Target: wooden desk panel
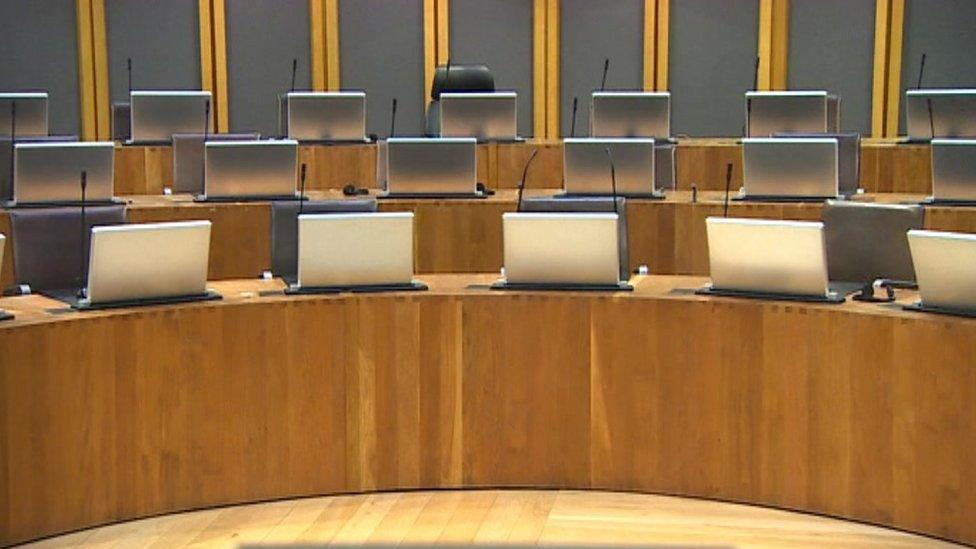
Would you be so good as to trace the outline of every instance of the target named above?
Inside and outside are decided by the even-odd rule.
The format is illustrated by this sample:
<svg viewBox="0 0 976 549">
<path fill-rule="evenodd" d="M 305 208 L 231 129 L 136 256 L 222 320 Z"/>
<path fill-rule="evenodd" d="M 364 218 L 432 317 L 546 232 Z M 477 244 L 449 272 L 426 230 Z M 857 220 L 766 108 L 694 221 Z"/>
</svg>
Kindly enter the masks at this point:
<svg viewBox="0 0 976 549">
<path fill-rule="evenodd" d="M 172 187 L 173 181 L 173 159 L 172 146 L 128 146 L 116 145 L 115 150 L 114 181 L 114 191 L 117 196 L 136 195 L 162 195 L 164 187 Z"/>
<path fill-rule="evenodd" d="M 47 309 L 64 306 L 38 296 L 0 299 L 19 319 L 0 325 L 0 463 L 5 489 L 0 492 L 0 545 L 81 527 L 170 511 L 266 499 L 380 489 L 500 486 L 599 488 L 669 493 L 773 505 L 872 522 L 975 543 L 976 422 L 976 321 L 911 313 L 880 305 L 851 302 L 836 306 L 709 298 L 689 294 L 706 280 L 686 277 L 639 277 L 633 294 L 501 293 L 467 286 L 489 282 L 495 275 L 430 275 L 431 292 L 356 296 L 256 297 L 257 292 L 283 287 L 279 281 L 232 281 L 214 284 L 225 301 L 107 312 L 50 314 Z"/>
<path fill-rule="evenodd" d="M 303 145 L 299 147 L 299 163 L 307 164 L 306 190 L 340 189 L 349 184 L 364 188 L 376 188 L 376 164 L 375 145 L 365 144 L 351 144 L 329 146 L 319 145 L 313 146 Z"/>
</svg>

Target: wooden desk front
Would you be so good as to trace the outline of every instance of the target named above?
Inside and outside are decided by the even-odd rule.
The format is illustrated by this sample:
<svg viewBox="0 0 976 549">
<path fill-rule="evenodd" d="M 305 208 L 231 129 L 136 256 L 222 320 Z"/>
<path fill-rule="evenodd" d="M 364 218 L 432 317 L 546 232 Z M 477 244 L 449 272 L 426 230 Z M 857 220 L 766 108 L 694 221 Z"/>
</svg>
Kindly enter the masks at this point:
<svg viewBox="0 0 976 549">
<path fill-rule="evenodd" d="M 790 508 L 872 522 L 972 543 L 976 541 L 976 320 L 931 316 L 861 302 L 832 306 L 698 297 L 689 293 L 705 279 L 684 277 L 640 277 L 632 294 L 552 293 L 498 293 L 468 285 L 489 283 L 493 275 L 431 275 L 426 293 L 300 297 L 258 295 L 282 286 L 275 280 L 214 283 L 227 298 L 222 302 L 89 313 L 51 313 L 62 306 L 38 296 L 0 299 L 19 318 L 0 325 L 0 545 L 103 523 L 199 507 L 318 494 L 420 488 L 510 486 L 594 488 L 680 494 Z"/>
</svg>

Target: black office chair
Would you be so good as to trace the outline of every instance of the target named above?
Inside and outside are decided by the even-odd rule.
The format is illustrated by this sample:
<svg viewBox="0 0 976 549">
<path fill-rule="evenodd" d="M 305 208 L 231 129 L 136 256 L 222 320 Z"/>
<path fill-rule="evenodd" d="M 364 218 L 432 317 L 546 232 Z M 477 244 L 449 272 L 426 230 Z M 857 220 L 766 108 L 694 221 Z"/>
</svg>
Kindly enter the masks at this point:
<svg viewBox="0 0 976 549">
<path fill-rule="evenodd" d="M 495 87 L 493 75 L 488 67 L 482 64 L 449 64 L 436 67 L 433 77 L 431 91 L 431 101 L 426 112 L 425 133 L 428 137 L 435 137 L 440 135 L 441 120 L 440 115 L 440 93 L 487 92 L 495 92 Z"/>
<path fill-rule="evenodd" d="M 584 213 L 591 212 L 611 213 L 615 211 L 613 197 L 586 197 L 572 198 L 528 197 L 523 199 L 521 211 L 551 213 L 555 212 L 570 213 Z M 626 199 L 620 196 L 617 200 L 616 209 L 619 213 L 618 232 L 619 264 L 620 279 L 625 281 L 630 279 L 629 252 L 627 226 Z"/>
<path fill-rule="evenodd" d="M 173 143 L 173 172 L 172 193 L 189 193 L 197 195 L 204 192 L 203 174 L 204 170 L 204 133 L 181 133 L 172 135 Z M 207 141 L 243 141 L 260 139 L 260 133 L 224 133 L 222 134 L 207 134 Z"/>
<path fill-rule="evenodd" d="M 116 141 L 125 141 L 131 138 L 131 107 L 129 102 L 114 102 L 112 105 L 112 139 Z"/>
<path fill-rule="evenodd" d="M 80 208 L 22 209 L 9 210 L 15 279 L 18 288 L 25 287 L 32 293 L 37 292 L 75 288 L 83 277 L 81 265 L 87 265 L 90 248 L 91 227 L 123 224 L 127 221 L 124 205 L 90 207 L 86 208 L 84 242 L 80 242 L 82 237 Z"/>
<path fill-rule="evenodd" d="M 272 261 L 271 270 L 274 275 L 291 281 L 297 274 L 298 250 L 298 221 L 299 203 L 295 201 L 273 201 L 271 207 L 271 233 Z M 313 201 L 306 201 L 302 207 L 303 214 L 336 213 L 371 213 L 377 211 L 377 203 L 374 198 L 366 199 Z"/>
<path fill-rule="evenodd" d="M 914 286 L 915 274 L 907 237 L 908 230 L 922 228 L 924 221 L 924 208 L 917 205 L 903 205 L 860 203 L 845 201 L 827 201 L 822 214 L 824 225 L 829 278 L 832 286 L 844 292 L 862 290 L 862 299 L 872 299 L 875 285 L 886 288 L 889 298 L 893 298 L 893 288 Z"/>
</svg>

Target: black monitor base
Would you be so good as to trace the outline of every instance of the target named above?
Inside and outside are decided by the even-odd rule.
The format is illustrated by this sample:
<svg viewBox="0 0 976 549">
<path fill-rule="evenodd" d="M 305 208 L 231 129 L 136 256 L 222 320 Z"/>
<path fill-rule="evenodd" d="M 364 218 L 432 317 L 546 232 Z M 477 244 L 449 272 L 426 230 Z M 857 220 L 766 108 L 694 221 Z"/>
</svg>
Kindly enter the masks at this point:
<svg viewBox="0 0 976 549">
<path fill-rule="evenodd" d="M 901 142 L 905 144 L 913 144 L 926 145 L 931 144 L 932 138 L 926 137 L 906 137 Z"/>
<path fill-rule="evenodd" d="M 194 202 L 208 203 L 226 203 L 249 202 L 295 201 L 296 202 L 300 200 L 305 201 L 310 199 L 306 196 L 301 198 L 295 195 L 252 195 L 211 197 L 204 195 L 196 195 L 193 199 Z"/>
<path fill-rule="evenodd" d="M 517 144 L 526 142 L 525 138 L 519 137 L 510 137 L 506 138 L 477 138 L 477 144 Z"/>
<path fill-rule="evenodd" d="M 147 298 L 94 303 L 90 303 L 79 298 L 77 289 L 57 290 L 41 292 L 42 294 L 66 303 L 73 309 L 81 311 L 111 309 L 155 305 L 180 304 L 201 301 L 209 301 L 222 299 L 221 295 L 215 291 L 209 290 L 202 294 Z"/>
<path fill-rule="evenodd" d="M 5 311 L 1 309 L 0 310 L 0 321 L 10 320 L 14 319 L 14 315 Z"/>
<path fill-rule="evenodd" d="M 626 282 L 620 282 L 616 284 L 597 284 L 575 283 L 514 283 L 501 280 L 492 284 L 489 288 L 493 290 L 524 291 L 593 291 L 600 292 L 633 291 L 633 286 Z"/>
<path fill-rule="evenodd" d="M 483 199 L 487 198 L 487 194 L 473 192 L 471 193 L 393 193 L 379 194 L 378 199 Z"/>
<path fill-rule="evenodd" d="M 330 146 L 353 145 L 360 145 L 372 143 L 369 139 L 365 138 L 359 139 L 342 139 L 338 140 L 328 139 L 314 139 L 310 140 L 298 139 L 299 145 L 315 145 Z"/>
<path fill-rule="evenodd" d="M 129 139 L 122 142 L 122 146 L 172 146 L 172 140 L 133 140 Z"/>
<path fill-rule="evenodd" d="M 427 285 L 418 281 L 414 281 L 410 283 L 394 284 L 362 285 L 319 286 L 309 287 L 296 287 L 291 285 L 283 292 L 287 295 L 335 294 L 338 293 L 372 293 L 389 292 L 412 291 L 424 291 L 428 290 Z"/>
<path fill-rule="evenodd" d="M 743 298 L 785 301 L 792 301 L 812 303 L 841 304 L 845 301 L 844 295 L 832 293 L 825 295 L 786 294 L 769 292 L 761 292 L 726 289 L 718 289 L 711 286 L 706 286 L 695 291 L 695 294 L 702 295 Z"/>
<path fill-rule="evenodd" d="M 554 194 L 553 198 L 567 199 L 590 198 L 611 198 L 615 195 L 611 193 L 589 193 L 565 192 Z M 620 192 L 616 193 L 617 197 L 632 199 L 661 200 L 666 198 L 663 192 L 657 191 L 655 192 L 638 193 Z"/>
<path fill-rule="evenodd" d="M 924 206 L 957 207 L 976 207 L 976 200 L 941 199 L 933 197 L 927 197 L 920 202 L 920 205 Z"/>
<path fill-rule="evenodd" d="M 845 197 L 841 195 L 826 197 L 802 196 L 779 196 L 757 195 L 749 195 L 743 196 L 735 196 L 730 198 L 731 201 L 740 202 L 778 203 L 821 203 L 830 200 L 843 200 Z"/>
<path fill-rule="evenodd" d="M 950 308 L 931 306 L 926 306 L 920 302 L 916 302 L 911 304 L 903 306 L 904 310 L 914 311 L 937 314 L 970 318 L 976 318 L 976 310 L 972 309 L 964 309 Z"/>
<path fill-rule="evenodd" d="M 32 202 L 21 202 L 13 201 L 5 203 L 4 207 L 10 209 L 37 209 L 46 208 L 81 207 L 82 203 L 80 200 L 72 200 L 68 201 Z M 120 205 L 127 203 L 121 199 L 113 198 L 106 200 L 86 200 L 84 203 L 85 207 L 96 207 Z"/>
</svg>

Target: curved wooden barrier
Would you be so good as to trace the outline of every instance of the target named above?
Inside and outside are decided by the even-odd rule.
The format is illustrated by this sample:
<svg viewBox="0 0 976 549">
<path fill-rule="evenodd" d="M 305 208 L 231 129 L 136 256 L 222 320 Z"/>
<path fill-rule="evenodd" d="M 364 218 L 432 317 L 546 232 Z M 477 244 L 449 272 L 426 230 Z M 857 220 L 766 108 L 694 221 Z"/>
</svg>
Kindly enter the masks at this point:
<svg viewBox="0 0 976 549">
<path fill-rule="evenodd" d="M 689 294 L 705 280 L 687 277 L 641 277 L 633 294 L 498 293 L 467 285 L 488 283 L 490 276 L 424 276 L 433 289 L 426 293 L 288 298 L 265 294 L 280 282 L 240 281 L 213 284 L 227 296 L 223 302 L 79 314 L 51 310 L 62 306 L 38 296 L 0 299 L 18 318 L 0 327 L 0 545 L 114 521 L 206 506 L 317 494 L 412 488 L 518 486 L 618 489 L 688 495 L 777 506 L 878 523 L 968 543 L 976 543 L 976 320 L 931 316 L 861 303 L 829 306 L 708 298 Z"/>
</svg>

